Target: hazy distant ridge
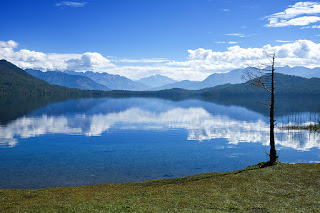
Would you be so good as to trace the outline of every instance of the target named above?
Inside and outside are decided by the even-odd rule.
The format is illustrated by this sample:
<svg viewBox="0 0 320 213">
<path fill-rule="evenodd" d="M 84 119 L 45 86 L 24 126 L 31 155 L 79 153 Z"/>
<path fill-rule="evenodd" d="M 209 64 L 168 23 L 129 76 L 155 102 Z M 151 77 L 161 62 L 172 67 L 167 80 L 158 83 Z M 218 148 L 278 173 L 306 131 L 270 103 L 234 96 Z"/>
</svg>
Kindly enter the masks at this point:
<svg viewBox="0 0 320 213">
<path fill-rule="evenodd" d="M 166 76 L 162 76 L 162 75 L 157 74 L 148 77 L 142 78 L 136 82 L 139 82 L 145 84 L 153 88 L 156 87 L 160 87 L 169 84 L 176 83 L 177 81 Z"/>
<path fill-rule="evenodd" d="M 114 75 L 106 73 L 99 73 L 90 71 L 84 72 L 82 72 L 66 71 L 67 74 L 76 75 L 80 75 L 85 76 L 91 79 L 100 84 L 104 85 L 113 90 L 128 90 L 137 91 L 146 90 L 150 87 L 140 82 L 136 82 L 127 78 L 123 76 L 118 75 Z"/>
<path fill-rule="evenodd" d="M 233 84 L 237 83 L 241 83 L 243 82 L 242 78 L 243 72 L 243 70 L 237 69 L 238 70 L 233 70 L 229 72 L 225 73 L 215 73 L 207 77 L 205 80 L 201 81 L 192 81 L 186 80 L 166 85 L 165 85 L 161 87 L 151 89 L 153 90 L 159 90 L 175 88 L 179 88 L 191 90 L 196 90 L 205 88 L 212 87 L 229 83 Z"/>
<path fill-rule="evenodd" d="M 106 86 L 98 83 L 87 77 L 79 75 L 71 75 L 66 73 L 54 71 L 43 72 L 38 70 L 34 70 L 29 69 L 25 70 L 25 71 L 37 78 L 44 80 L 47 82 L 51 84 L 63 86 L 70 88 L 76 88 L 86 90 L 109 90 L 111 89 Z"/>
</svg>

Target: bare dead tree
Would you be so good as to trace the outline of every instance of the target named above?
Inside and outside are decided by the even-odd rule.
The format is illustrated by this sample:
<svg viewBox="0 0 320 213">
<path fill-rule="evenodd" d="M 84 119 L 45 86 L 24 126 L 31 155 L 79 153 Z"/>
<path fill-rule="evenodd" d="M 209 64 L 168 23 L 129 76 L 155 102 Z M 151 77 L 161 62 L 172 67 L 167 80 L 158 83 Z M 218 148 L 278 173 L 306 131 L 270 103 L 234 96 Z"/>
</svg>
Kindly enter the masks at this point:
<svg viewBox="0 0 320 213">
<path fill-rule="evenodd" d="M 250 66 L 247 68 L 243 77 L 245 81 L 246 79 L 249 83 L 257 87 L 259 87 L 270 93 L 270 98 L 265 102 L 258 102 L 263 104 L 266 108 L 270 110 L 270 153 L 268 154 L 270 158 L 268 164 L 272 165 L 276 163 L 278 157 L 276 153 L 274 133 L 275 119 L 274 121 L 275 103 L 275 90 L 274 85 L 275 59 L 276 53 L 269 54 L 265 53 L 267 58 L 271 63 L 267 65 L 259 63 L 256 67 Z"/>
</svg>

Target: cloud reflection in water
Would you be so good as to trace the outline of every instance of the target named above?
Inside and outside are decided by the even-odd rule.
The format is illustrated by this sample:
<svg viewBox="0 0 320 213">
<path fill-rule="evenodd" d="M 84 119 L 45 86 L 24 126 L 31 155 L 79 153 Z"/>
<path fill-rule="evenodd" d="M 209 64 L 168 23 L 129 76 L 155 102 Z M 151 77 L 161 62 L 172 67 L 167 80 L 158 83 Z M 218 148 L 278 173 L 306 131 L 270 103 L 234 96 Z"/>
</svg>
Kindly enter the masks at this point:
<svg viewBox="0 0 320 213">
<path fill-rule="evenodd" d="M 188 133 L 187 139 L 195 141 L 206 141 L 218 138 L 223 138 L 227 139 L 228 143 L 234 145 L 245 142 L 256 143 L 261 143 L 267 147 L 269 144 L 269 124 L 261 119 L 253 121 L 249 121 L 237 120 L 226 115 L 216 114 L 211 114 L 201 107 L 195 107 L 185 108 L 179 107 L 168 110 L 164 112 L 154 112 L 135 107 L 120 112 L 104 113 L 99 113 L 88 115 L 84 113 L 74 114 L 71 116 L 49 116 L 45 114 L 38 116 L 20 118 L 4 126 L 0 126 L 0 146 L 12 147 L 18 145 L 18 138 L 26 138 L 35 137 L 47 134 L 61 134 L 93 136 L 98 136 L 112 128 L 116 129 L 157 130 L 182 129 L 186 129 Z M 307 151 L 313 148 L 320 148 L 320 138 L 319 134 L 313 134 L 306 131 L 290 131 L 277 129 L 276 142 L 279 145 L 301 151 Z"/>
</svg>

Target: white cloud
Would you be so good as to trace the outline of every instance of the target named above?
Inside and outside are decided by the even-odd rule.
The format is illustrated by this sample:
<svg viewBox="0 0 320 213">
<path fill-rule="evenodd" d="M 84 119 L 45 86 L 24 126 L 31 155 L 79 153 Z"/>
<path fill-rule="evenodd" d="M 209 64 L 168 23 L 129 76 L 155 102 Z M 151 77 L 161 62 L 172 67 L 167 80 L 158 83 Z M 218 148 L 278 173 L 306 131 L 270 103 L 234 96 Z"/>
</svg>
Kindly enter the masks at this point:
<svg viewBox="0 0 320 213">
<path fill-rule="evenodd" d="M 58 3 L 55 5 L 59 7 L 63 6 L 76 7 L 83 7 L 88 3 L 86 2 L 76 2 L 68 1 L 64 1 L 59 3 Z"/>
<path fill-rule="evenodd" d="M 220 44 L 236 44 L 240 42 L 232 41 L 227 42 L 225 41 L 217 41 L 213 43 Z"/>
<path fill-rule="evenodd" d="M 303 29 L 311 29 L 309 28 L 314 29 L 320 29 L 320 25 L 314 25 L 312 26 L 305 26 L 300 28 Z"/>
<path fill-rule="evenodd" d="M 9 61 L 24 69 L 39 69 L 44 71 L 49 70 L 63 70 L 72 69 L 76 71 L 85 71 L 89 70 L 94 71 L 100 71 L 105 68 L 110 68 L 115 66 L 115 65 L 98 53 L 93 53 L 89 52 L 81 54 L 62 54 L 48 53 L 50 54 L 23 49 L 17 51 L 13 50 L 18 47 L 18 43 L 10 40 L 6 42 L 0 41 L 0 57 Z"/>
<path fill-rule="evenodd" d="M 281 19 L 288 19 L 296 17 L 300 15 L 309 14 L 315 14 L 320 13 L 320 3 L 318 2 L 299 2 L 295 4 L 288 7 L 290 8 L 287 9 L 283 12 L 276 13 L 268 17 L 273 17 Z"/>
<path fill-rule="evenodd" d="M 247 36 L 241 33 L 232 33 L 230 34 L 226 34 L 224 35 L 231 36 L 241 37 L 245 37 Z"/>
<path fill-rule="evenodd" d="M 0 41 L 0 48 L 16 48 L 19 44 L 16 42 L 12 40 L 10 40 L 6 42 L 4 41 Z"/>
<path fill-rule="evenodd" d="M 295 4 L 290 6 L 285 11 L 276 13 L 266 17 L 264 18 L 267 18 L 270 23 L 264 26 L 268 27 L 276 27 L 297 26 L 306 26 L 313 23 L 320 21 L 320 17 L 319 16 L 315 16 L 316 14 L 320 14 L 320 3 L 318 2 L 299 2 Z"/>
<path fill-rule="evenodd" d="M 281 40 L 276 40 L 277 43 L 291 43 L 293 41 Z"/>
<path fill-rule="evenodd" d="M 221 11 L 226 12 L 230 12 L 232 10 L 228 9 L 220 9 Z"/>
<path fill-rule="evenodd" d="M 270 20 L 270 24 L 266 25 L 268 27 L 278 27 L 295 26 L 305 26 L 320 21 L 320 17 L 316 16 L 302 16 L 304 17 L 300 17 L 288 20 L 283 20 L 280 22 L 279 23 L 277 19 Z"/>
<path fill-rule="evenodd" d="M 88 52 L 83 54 L 82 54 L 81 58 L 76 58 L 70 59 L 65 62 L 69 65 L 67 65 L 67 69 L 71 70 L 84 71 L 90 70 L 94 71 L 98 71 L 105 68 L 113 67 L 115 66 L 109 62 L 111 61 L 107 59 L 102 56 L 101 54 L 93 52 Z"/>
<path fill-rule="evenodd" d="M 311 68 L 316 67 L 320 67 L 320 44 L 318 44 L 308 40 L 299 40 L 292 43 L 288 43 L 277 46 L 266 45 L 261 48 L 242 48 L 239 46 L 235 46 L 229 47 L 227 51 L 223 52 L 214 52 L 213 50 L 200 48 L 195 50 L 188 50 L 189 54 L 189 60 L 181 62 L 174 61 L 170 62 L 171 65 L 191 67 L 195 70 L 210 70 L 213 72 L 225 72 L 233 69 L 244 68 L 249 64 L 255 64 L 258 60 L 264 63 L 268 63 L 268 61 L 265 57 L 265 52 L 277 52 L 276 65 L 279 66 L 283 66 L 287 65 L 292 66 L 303 66 Z"/>
<path fill-rule="evenodd" d="M 159 63 L 171 61 L 165 58 L 149 58 L 151 59 L 145 58 L 147 59 L 119 59 L 111 60 L 116 62 L 131 63 Z"/>
</svg>

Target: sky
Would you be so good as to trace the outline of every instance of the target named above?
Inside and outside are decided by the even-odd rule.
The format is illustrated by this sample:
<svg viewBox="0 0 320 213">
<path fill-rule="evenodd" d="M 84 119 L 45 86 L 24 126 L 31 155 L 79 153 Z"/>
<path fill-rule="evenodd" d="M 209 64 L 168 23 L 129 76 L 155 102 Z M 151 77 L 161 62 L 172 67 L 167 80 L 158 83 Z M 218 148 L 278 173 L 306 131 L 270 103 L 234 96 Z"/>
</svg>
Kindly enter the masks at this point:
<svg viewBox="0 0 320 213">
<path fill-rule="evenodd" d="M 234 69 L 241 69 L 259 62 L 268 63 L 265 53 L 276 53 L 276 66 L 291 66 L 320 67 L 320 1 L 268 0 L 86 0 L 82 1 L 36 0 L 25 1 L 11 0 L 1 2 L 2 10 L 0 14 L 1 23 L 0 34 L 0 59 L 5 59 L 24 69 L 57 70 L 64 70 L 104 72 L 121 75 L 135 80 L 156 74 L 164 75 L 177 80 L 202 80 L 214 73 L 227 72 Z"/>
</svg>

